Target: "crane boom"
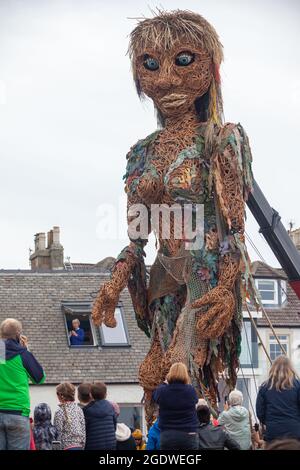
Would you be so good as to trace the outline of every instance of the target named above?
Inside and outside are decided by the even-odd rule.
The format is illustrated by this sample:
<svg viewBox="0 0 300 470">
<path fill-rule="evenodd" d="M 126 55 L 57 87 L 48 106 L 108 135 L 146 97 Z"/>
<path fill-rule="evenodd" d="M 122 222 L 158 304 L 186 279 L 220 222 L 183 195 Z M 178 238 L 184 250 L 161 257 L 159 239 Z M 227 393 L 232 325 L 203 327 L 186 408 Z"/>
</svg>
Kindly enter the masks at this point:
<svg viewBox="0 0 300 470">
<path fill-rule="evenodd" d="M 249 208 L 260 227 L 260 232 L 264 237 L 287 276 L 291 286 L 300 300 L 300 254 L 282 223 L 279 213 L 271 207 L 256 181 L 254 181 L 253 190 L 250 194 L 247 203 Z"/>
</svg>

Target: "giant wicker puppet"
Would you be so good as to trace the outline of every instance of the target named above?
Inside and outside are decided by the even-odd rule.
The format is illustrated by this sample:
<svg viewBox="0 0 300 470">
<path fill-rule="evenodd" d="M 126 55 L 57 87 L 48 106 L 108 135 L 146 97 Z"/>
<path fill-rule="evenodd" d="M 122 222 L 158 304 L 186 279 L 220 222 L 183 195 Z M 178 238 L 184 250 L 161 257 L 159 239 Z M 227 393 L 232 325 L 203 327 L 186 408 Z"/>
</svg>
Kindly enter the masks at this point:
<svg viewBox="0 0 300 470">
<path fill-rule="evenodd" d="M 200 395 L 209 400 L 213 406 L 217 403 L 219 378 L 224 377 L 230 389 L 235 386 L 241 340 L 242 310 L 242 297 L 247 290 L 248 262 L 244 241 L 245 201 L 252 187 L 251 154 L 246 134 L 241 125 L 222 122 L 222 100 L 219 68 L 223 58 L 222 46 L 215 30 L 202 16 L 188 11 L 159 12 L 149 19 L 142 18 L 131 33 L 129 51 L 138 95 L 151 98 L 157 111 L 160 129 L 136 143 L 128 153 L 126 172 L 124 177 L 129 209 L 135 204 L 144 204 L 148 209 L 153 204 L 204 204 L 204 243 L 187 251 L 184 239 L 177 239 L 171 225 L 171 237 L 165 240 L 157 230 L 157 256 L 147 280 L 144 256 L 145 238 L 132 239 L 129 245 L 122 250 L 113 267 L 110 280 L 101 287 L 93 308 L 94 323 L 116 327 L 114 312 L 121 292 L 127 285 L 131 295 L 138 325 L 151 339 L 151 347 L 140 367 L 139 379 L 144 391 L 147 418 L 150 423 L 153 408 L 152 392 L 164 379 L 171 364 L 182 360 L 187 366 L 192 380 Z"/>
</svg>

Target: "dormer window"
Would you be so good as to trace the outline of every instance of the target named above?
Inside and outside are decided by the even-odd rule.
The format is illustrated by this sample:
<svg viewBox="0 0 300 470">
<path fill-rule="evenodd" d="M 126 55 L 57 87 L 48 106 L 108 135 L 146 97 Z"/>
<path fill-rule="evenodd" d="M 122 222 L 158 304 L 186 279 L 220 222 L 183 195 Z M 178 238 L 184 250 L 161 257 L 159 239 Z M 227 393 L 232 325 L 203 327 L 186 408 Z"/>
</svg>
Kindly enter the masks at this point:
<svg viewBox="0 0 300 470">
<path fill-rule="evenodd" d="M 272 306 L 275 305 L 279 305 L 278 292 L 278 280 L 272 279 L 256 279 L 256 285 L 259 291 L 263 305 L 268 305 Z"/>
</svg>

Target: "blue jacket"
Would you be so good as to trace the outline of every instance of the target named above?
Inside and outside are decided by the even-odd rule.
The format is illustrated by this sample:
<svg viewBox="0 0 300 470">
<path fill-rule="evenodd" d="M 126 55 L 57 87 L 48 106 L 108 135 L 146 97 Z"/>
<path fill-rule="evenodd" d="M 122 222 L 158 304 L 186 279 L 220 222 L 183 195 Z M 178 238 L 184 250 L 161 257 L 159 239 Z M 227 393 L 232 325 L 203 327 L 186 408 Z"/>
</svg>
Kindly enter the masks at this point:
<svg viewBox="0 0 300 470">
<path fill-rule="evenodd" d="M 85 417 L 86 427 L 86 441 L 85 450 L 116 450 L 116 418 L 115 411 L 111 403 L 106 400 L 96 400 L 83 407 L 83 412 Z"/>
<path fill-rule="evenodd" d="M 149 430 L 147 443 L 146 450 L 160 450 L 160 435 L 159 418 L 158 418 Z"/>
<path fill-rule="evenodd" d="M 198 399 L 195 389 L 192 385 L 175 382 L 170 384 L 162 384 L 157 387 L 153 394 L 153 399 L 159 406 L 159 424 L 161 432 L 168 430 L 175 430 L 187 432 L 197 432 L 198 426 L 198 420 L 196 412 L 196 406 Z"/>
<path fill-rule="evenodd" d="M 269 389 L 268 383 L 264 383 L 260 388 L 257 398 L 256 407 L 256 413 L 258 418 L 266 427 L 266 433 L 264 437 L 266 441 L 287 437 L 291 437 L 300 439 L 300 380 L 295 380 L 293 388 L 280 391 L 273 389 Z"/>
<path fill-rule="evenodd" d="M 83 329 L 82 328 L 78 328 L 76 331 L 76 334 L 79 336 L 70 336 L 70 344 L 73 345 L 82 345 L 84 341 L 84 336 L 85 334 Z"/>
</svg>

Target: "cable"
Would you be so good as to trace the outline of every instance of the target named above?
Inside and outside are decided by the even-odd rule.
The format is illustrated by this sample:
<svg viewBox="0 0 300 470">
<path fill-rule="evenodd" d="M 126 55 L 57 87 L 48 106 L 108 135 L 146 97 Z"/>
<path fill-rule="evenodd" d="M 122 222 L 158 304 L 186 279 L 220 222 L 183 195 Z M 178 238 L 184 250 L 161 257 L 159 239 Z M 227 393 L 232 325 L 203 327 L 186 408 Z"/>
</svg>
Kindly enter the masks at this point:
<svg viewBox="0 0 300 470">
<path fill-rule="evenodd" d="M 246 307 L 251 321 L 254 328 L 262 346 L 265 353 L 271 365 L 272 365 L 272 361 L 268 352 L 265 346 L 259 333 L 256 325 L 252 315 L 248 306 L 246 302 Z"/>
<path fill-rule="evenodd" d="M 266 264 L 267 264 L 265 260 L 256 246 L 247 232 L 245 232 L 246 237 L 248 241 L 260 259 Z"/>
<path fill-rule="evenodd" d="M 251 397 L 248 389 L 248 385 L 246 379 L 244 375 L 243 369 L 240 365 L 240 371 L 241 369 L 242 376 L 245 386 L 249 401 L 251 409 L 252 409 L 253 415 L 256 421 L 257 421 L 257 417 L 256 414 Z"/>
<path fill-rule="evenodd" d="M 266 318 L 270 328 L 284 356 L 285 354 L 286 356 L 286 352 L 281 343 L 274 329 L 271 321 L 261 301 L 260 302 L 260 306 L 262 311 Z M 266 264 L 268 264 L 266 262 L 257 248 L 254 243 L 251 239 L 249 235 L 245 231 L 246 237 L 247 239 L 262 261 Z"/>
</svg>

